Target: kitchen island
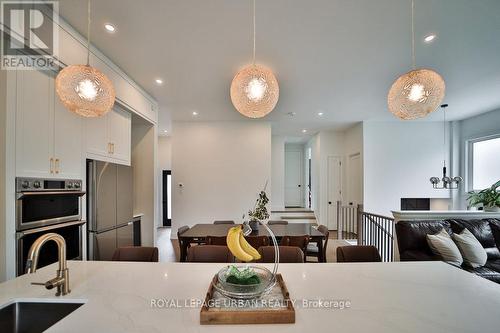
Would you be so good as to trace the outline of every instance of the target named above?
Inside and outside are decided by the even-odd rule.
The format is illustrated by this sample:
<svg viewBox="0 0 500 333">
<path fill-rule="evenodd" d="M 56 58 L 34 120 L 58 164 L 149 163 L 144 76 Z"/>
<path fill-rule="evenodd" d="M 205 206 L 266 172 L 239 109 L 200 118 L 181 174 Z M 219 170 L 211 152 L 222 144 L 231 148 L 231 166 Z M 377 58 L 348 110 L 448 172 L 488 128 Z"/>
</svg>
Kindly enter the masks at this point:
<svg viewBox="0 0 500 333">
<path fill-rule="evenodd" d="M 305 332 L 309 330 L 339 332 L 471 332 L 498 332 L 500 325 L 500 285 L 494 283 L 441 262 L 418 262 L 331 264 L 282 264 L 279 269 L 289 290 L 291 299 L 295 300 L 296 324 L 218 326 L 203 326 L 199 324 L 200 301 L 204 299 L 209 283 L 222 264 L 95 262 L 69 261 L 71 294 L 57 298 L 54 291 L 30 282 L 43 282 L 55 276 L 56 265 L 51 265 L 29 275 L 25 275 L 0 284 L 0 306 L 13 301 L 80 302 L 84 304 L 50 328 L 47 332 L 107 332 L 236 332 Z M 343 308 L 331 306 L 331 301 L 342 301 Z"/>
</svg>

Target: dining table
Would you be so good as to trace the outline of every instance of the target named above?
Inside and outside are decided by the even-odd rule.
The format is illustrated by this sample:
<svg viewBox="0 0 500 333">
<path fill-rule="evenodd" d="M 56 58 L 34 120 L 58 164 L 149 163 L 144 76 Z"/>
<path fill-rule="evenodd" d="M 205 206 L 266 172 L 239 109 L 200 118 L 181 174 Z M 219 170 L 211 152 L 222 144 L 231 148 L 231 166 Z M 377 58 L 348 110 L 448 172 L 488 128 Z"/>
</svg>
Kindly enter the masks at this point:
<svg viewBox="0 0 500 333">
<path fill-rule="evenodd" d="M 195 224 L 192 228 L 179 235 L 180 253 L 180 262 L 186 262 L 188 247 L 192 244 L 204 244 L 207 236 L 218 237 L 226 236 L 229 229 L 237 224 Z M 272 231 L 278 240 L 285 236 L 309 236 L 311 242 L 317 243 L 319 254 L 318 262 L 325 262 L 323 247 L 323 242 L 325 239 L 325 235 L 321 232 L 317 230 L 317 226 L 315 224 L 307 223 L 290 223 L 285 225 L 277 224 L 268 226 Z M 252 231 L 251 236 L 267 236 L 271 239 L 270 235 L 263 226 L 259 226 L 258 230 Z"/>
</svg>

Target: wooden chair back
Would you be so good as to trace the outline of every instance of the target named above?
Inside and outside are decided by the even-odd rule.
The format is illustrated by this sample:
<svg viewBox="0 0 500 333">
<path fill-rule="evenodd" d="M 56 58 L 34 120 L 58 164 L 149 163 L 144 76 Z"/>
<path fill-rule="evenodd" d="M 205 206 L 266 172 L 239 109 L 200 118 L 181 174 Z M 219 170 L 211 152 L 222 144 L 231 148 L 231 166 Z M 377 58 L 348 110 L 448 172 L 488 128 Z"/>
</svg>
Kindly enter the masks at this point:
<svg viewBox="0 0 500 333">
<path fill-rule="evenodd" d="M 188 249 L 187 258 L 187 262 L 215 263 L 230 263 L 234 262 L 234 258 L 227 246 L 211 245 L 199 245 L 197 246 L 193 246 Z"/>
<path fill-rule="evenodd" d="M 154 247 L 129 246 L 127 247 L 120 247 L 116 249 L 112 257 L 112 261 L 122 261 L 145 262 L 158 262 L 158 248 Z"/>
</svg>

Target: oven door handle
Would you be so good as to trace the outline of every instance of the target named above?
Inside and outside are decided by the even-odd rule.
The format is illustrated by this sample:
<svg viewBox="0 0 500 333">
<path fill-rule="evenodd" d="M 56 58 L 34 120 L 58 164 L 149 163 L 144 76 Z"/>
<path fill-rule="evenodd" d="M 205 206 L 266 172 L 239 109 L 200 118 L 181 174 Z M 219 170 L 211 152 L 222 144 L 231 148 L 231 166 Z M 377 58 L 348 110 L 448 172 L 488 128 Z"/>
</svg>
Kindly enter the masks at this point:
<svg viewBox="0 0 500 333">
<path fill-rule="evenodd" d="M 17 232 L 16 235 L 18 240 L 23 237 L 27 235 L 40 232 L 47 231 L 55 229 L 59 229 L 64 227 L 78 225 L 82 225 L 86 223 L 86 221 L 78 220 L 79 221 L 75 221 L 57 224 L 43 227 L 39 228 L 31 229 Z"/>
<path fill-rule="evenodd" d="M 75 195 L 82 196 L 86 194 L 86 192 L 84 191 L 39 191 L 35 192 L 21 192 L 17 194 L 17 198 L 18 200 L 28 196 L 45 195 Z"/>
</svg>

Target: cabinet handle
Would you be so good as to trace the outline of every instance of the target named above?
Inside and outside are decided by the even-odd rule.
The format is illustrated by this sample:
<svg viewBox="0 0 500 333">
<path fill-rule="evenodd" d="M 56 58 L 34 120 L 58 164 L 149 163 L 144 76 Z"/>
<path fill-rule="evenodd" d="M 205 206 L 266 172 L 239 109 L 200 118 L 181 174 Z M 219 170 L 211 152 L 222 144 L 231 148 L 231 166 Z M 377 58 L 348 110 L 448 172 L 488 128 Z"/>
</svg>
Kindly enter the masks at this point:
<svg viewBox="0 0 500 333">
<path fill-rule="evenodd" d="M 58 174 L 59 172 L 59 160 L 57 157 L 55 160 L 55 173 Z"/>
<path fill-rule="evenodd" d="M 110 144 L 112 145 L 112 154 L 114 154 L 115 150 L 115 144 L 114 143 Z"/>
<path fill-rule="evenodd" d="M 108 142 L 108 154 L 111 154 L 111 143 Z"/>
<path fill-rule="evenodd" d="M 55 172 L 53 171 L 54 169 L 53 170 L 54 159 L 52 158 L 50 158 L 50 173 L 52 174 Z"/>
</svg>

